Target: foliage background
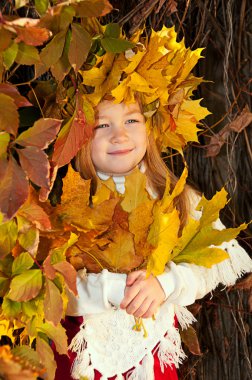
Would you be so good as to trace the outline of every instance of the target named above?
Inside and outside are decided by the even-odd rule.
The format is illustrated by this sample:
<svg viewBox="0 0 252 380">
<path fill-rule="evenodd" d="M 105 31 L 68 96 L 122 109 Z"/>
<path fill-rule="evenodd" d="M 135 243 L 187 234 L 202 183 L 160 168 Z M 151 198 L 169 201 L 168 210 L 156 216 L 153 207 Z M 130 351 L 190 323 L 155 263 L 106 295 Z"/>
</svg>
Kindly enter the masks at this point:
<svg viewBox="0 0 252 380">
<path fill-rule="evenodd" d="M 224 185 L 228 189 L 232 199 L 223 213 L 223 219 L 226 225 L 233 226 L 252 219 L 252 140 L 251 117 L 252 28 L 252 11 L 249 1 L 221 0 L 194 1 L 186 0 L 176 1 L 172 0 L 134 1 L 110 1 L 115 9 L 103 18 L 104 22 L 119 22 L 129 35 L 142 26 L 144 21 L 155 29 L 161 28 L 163 24 L 167 26 L 175 25 L 180 37 L 185 39 L 186 45 L 195 48 L 205 46 L 205 59 L 197 66 L 195 75 L 202 76 L 209 81 L 201 85 L 198 96 L 203 97 L 206 105 L 213 114 L 205 120 L 205 128 L 200 138 L 201 146 L 192 143 L 186 150 L 186 157 L 189 164 L 191 182 L 209 197 Z M 189 355 L 187 362 L 180 371 L 180 379 L 210 380 L 217 379 L 252 379 L 252 352 L 251 331 L 252 327 L 251 314 L 252 310 L 251 275 L 233 288 L 223 291 L 216 291 L 213 298 L 207 297 L 192 307 L 199 321 L 197 327 L 200 343 L 200 348 L 196 345 L 190 349 L 198 356 Z M 18 85 L 19 92 L 26 96 L 34 92 L 31 83 L 34 73 L 33 66 L 12 62 L 3 76 L 3 80 Z M 4 15 L 15 14 L 24 17 L 38 18 L 38 12 L 33 6 L 48 6 L 48 1 L 23 2 L 24 6 L 16 11 L 14 1 L 1 1 L 1 10 Z M 32 112 L 20 112 L 21 132 L 42 115 L 37 105 Z M 182 169 L 182 164 L 178 155 L 171 154 L 166 159 L 168 165 L 179 175 Z M 252 243 L 251 235 L 252 229 L 251 224 L 246 233 L 241 236 L 241 244 L 251 253 Z M 52 107 L 47 107 L 50 117 L 59 118 L 59 113 Z M 46 70 L 39 81 L 51 80 L 51 76 Z M 59 182 L 54 187 L 55 198 L 59 191 L 57 187 Z M 22 1 L 16 1 L 16 8 L 18 3 L 22 6 Z M 47 106 L 51 106 L 49 95 Z M 67 106 L 62 108 L 68 113 Z M 243 110 L 243 119 L 239 118 Z"/>
</svg>

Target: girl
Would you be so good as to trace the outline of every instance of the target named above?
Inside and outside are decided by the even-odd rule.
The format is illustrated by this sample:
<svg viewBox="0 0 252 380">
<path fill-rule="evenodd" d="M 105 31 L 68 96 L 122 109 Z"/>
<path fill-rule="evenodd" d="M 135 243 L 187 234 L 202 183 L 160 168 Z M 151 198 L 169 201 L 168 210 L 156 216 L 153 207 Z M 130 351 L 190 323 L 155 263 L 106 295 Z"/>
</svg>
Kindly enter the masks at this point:
<svg viewBox="0 0 252 380">
<path fill-rule="evenodd" d="M 184 308 L 211 291 L 221 282 L 224 286 L 233 284 L 239 276 L 252 269 L 252 262 L 246 253 L 235 241 L 222 244 L 222 249 L 228 250 L 229 258 L 219 264 L 214 265 L 209 269 L 197 265 L 185 263 L 177 265 L 170 261 L 164 273 L 156 277 L 151 274 L 148 278 L 144 269 L 132 270 L 128 275 L 110 272 L 105 269 L 98 274 L 90 273 L 83 275 L 83 271 L 79 271 L 77 284 L 78 298 L 70 294 L 65 325 L 72 342 L 70 346 L 70 359 L 67 363 L 59 360 L 55 379 L 71 379 L 70 374 L 66 374 L 73 362 L 71 377 L 75 379 L 85 378 L 92 379 L 137 379 L 141 380 L 164 379 L 177 380 L 176 368 L 185 356 L 180 346 L 180 338 L 176 326 L 176 318 L 183 328 L 194 320 L 193 316 Z M 147 133 L 144 116 L 138 102 L 129 104 L 121 103 L 117 104 L 110 100 L 103 100 L 97 107 L 93 139 L 81 149 L 76 159 L 76 165 L 82 177 L 92 181 L 93 196 L 100 184 L 105 184 L 112 178 L 116 191 L 123 197 L 133 174 L 138 170 L 146 176 L 146 189 L 152 198 L 161 198 L 165 189 L 166 177 L 170 176 L 173 189 L 176 181 L 164 164 L 158 153 L 153 136 Z M 199 197 L 187 186 L 177 200 L 177 207 L 180 211 L 182 226 L 191 214 L 196 219 L 200 217 L 200 212 L 194 210 Z M 144 319 L 144 325 L 149 335 L 144 338 L 141 332 L 132 330 L 134 317 Z M 223 226 L 219 220 L 215 224 L 215 229 L 222 229 Z"/>
<path fill-rule="evenodd" d="M 153 31 L 149 39 L 136 41 L 139 35 L 133 37 L 134 47 L 120 54 L 107 53 L 95 58 L 95 65 L 82 72 L 86 92 L 83 96 L 87 118 L 91 118 L 94 108 L 96 112 L 93 135 L 77 154 L 75 165 L 79 175 L 70 168 L 63 186 L 71 183 L 71 197 L 81 207 L 78 215 L 72 211 L 71 217 L 79 235 L 78 243 L 81 260 L 77 280 L 78 298 L 70 293 L 65 324 L 70 340 L 69 361 L 58 360 L 56 379 L 126 379 L 130 380 L 177 379 L 176 369 L 184 357 L 177 328 L 177 322 L 184 328 L 195 320 L 185 307 L 214 289 L 220 283 L 226 286 L 233 284 L 242 274 L 252 270 L 252 261 L 235 240 L 220 245 L 227 258 L 221 262 L 215 256 L 211 268 L 185 262 L 177 264 L 168 260 L 165 270 L 157 276 L 146 276 L 146 263 L 150 254 L 149 238 L 152 233 L 152 242 L 156 240 L 158 235 L 152 228 L 156 216 L 162 215 L 166 221 L 166 214 L 161 209 L 163 196 L 168 196 L 176 188 L 177 180 L 167 168 L 160 157 L 160 151 L 169 146 L 181 152 L 184 145 L 189 141 L 198 141 L 196 124 L 209 113 L 197 101 L 191 99 L 192 92 L 201 81 L 190 72 L 201 56 L 201 48 L 193 51 L 185 47 L 183 41 L 177 43 L 175 29 L 164 28 L 159 32 Z M 202 216 L 196 209 L 199 197 L 193 190 L 186 186 L 183 192 L 177 192 L 173 204 L 179 217 L 168 225 L 165 247 L 170 244 L 192 217 L 196 220 Z M 90 180 L 89 208 L 85 204 L 87 199 L 85 180 Z M 159 247 L 159 259 L 167 255 L 166 248 Z M 218 219 L 213 226 L 221 231 L 224 227 Z M 100 266 L 112 268 L 101 270 Z M 95 260 L 90 263 L 90 256 Z"/>
</svg>

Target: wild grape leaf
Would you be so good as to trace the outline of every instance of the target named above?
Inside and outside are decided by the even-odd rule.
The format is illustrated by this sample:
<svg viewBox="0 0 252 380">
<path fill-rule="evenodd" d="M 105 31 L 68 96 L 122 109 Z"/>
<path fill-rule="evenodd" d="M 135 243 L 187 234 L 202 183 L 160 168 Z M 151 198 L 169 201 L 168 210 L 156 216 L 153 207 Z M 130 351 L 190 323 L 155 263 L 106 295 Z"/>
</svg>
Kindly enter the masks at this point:
<svg viewBox="0 0 252 380">
<path fill-rule="evenodd" d="M 37 350 L 39 356 L 42 363 L 46 369 L 48 380 L 54 380 L 55 378 L 55 374 L 57 366 L 57 365 L 54 358 L 54 354 L 51 347 L 49 343 L 46 342 L 46 341 L 39 337 L 37 337 L 36 340 L 36 352 Z"/>
<path fill-rule="evenodd" d="M 92 135 L 93 131 L 92 126 L 87 125 L 85 116 L 82 105 L 83 101 L 81 94 L 77 92 L 76 97 L 76 106 L 75 111 L 73 115 L 63 127 L 60 132 L 55 143 L 54 147 L 54 151 L 52 161 L 56 163 L 59 167 L 63 166 L 69 163 L 71 160 L 77 153 L 82 146 Z"/>
<path fill-rule="evenodd" d="M 40 372 L 42 369 L 42 367 L 38 353 L 35 351 L 30 347 L 26 345 L 21 345 L 23 346 L 17 346 L 12 349 L 12 353 L 15 359 L 16 357 L 18 361 L 20 358 L 21 360 L 19 361 L 23 361 L 23 363 L 25 363 L 27 367 L 31 367 L 34 371 L 36 371 Z"/>
<path fill-rule="evenodd" d="M 30 46 L 25 44 L 22 42 L 21 41 L 18 45 L 19 49 L 17 55 L 15 59 L 16 62 L 23 65 L 31 65 L 38 64 L 40 61 L 40 57 L 38 51 L 34 46 Z"/>
<path fill-rule="evenodd" d="M 1 108 L 0 117 L 0 129 L 9 133 L 15 136 L 16 136 L 19 125 L 19 117 L 17 109 L 17 107 L 14 100 L 10 96 L 3 93 L 0 93 L 0 110 Z"/>
<path fill-rule="evenodd" d="M 28 197 L 29 184 L 23 171 L 20 167 L 12 157 L 10 157 L 7 168 L 1 181 L 0 192 L 0 207 L 1 211 L 7 219 L 11 219 L 16 213 L 21 205 L 25 202 Z"/>
<path fill-rule="evenodd" d="M 70 291 L 75 295 L 77 296 L 78 292 L 77 293 L 76 282 L 76 278 L 77 274 L 74 268 L 69 262 L 65 261 L 61 261 L 53 265 L 53 266 L 56 270 L 57 271 L 62 274 L 63 278 L 64 276 L 65 283 Z"/>
<path fill-rule="evenodd" d="M 49 177 L 49 168 L 50 168 L 46 153 L 34 146 L 29 146 L 22 149 L 16 149 L 18 154 L 21 166 L 31 181 L 38 186 L 43 187 L 49 189 L 50 184 Z"/>
<path fill-rule="evenodd" d="M 43 263 L 43 267 L 45 275 L 48 279 L 53 280 L 54 280 L 56 275 L 56 271 L 52 264 L 51 263 L 51 252 L 46 258 Z"/>
<path fill-rule="evenodd" d="M 8 295 L 9 298 L 14 301 L 28 301 L 36 297 L 39 293 L 41 289 L 42 285 L 42 274 L 40 269 L 31 269 L 24 272 L 16 276 L 12 280 L 10 286 L 10 291 Z"/>
<path fill-rule="evenodd" d="M 37 77 L 41 75 L 45 72 L 59 60 L 62 55 L 64 46 L 65 45 L 65 41 L 67 30 L 62 30 L 62 31 L 56 34 L 50 42 L 46 44 L 46 45 L 42 50 L 40 54 L 40 63 L 35 65 L 36 77 Z"/>
<path fill-rule="evenodd" d="M 108 0 L 83 0 L 76 3 L 71 4 L 75 10 L 77 18 L 78 17 L 98 17 L 103 16 L 111 12 L 113 8 L 111 4 L 110 4 Z"/>
<path fill-rule="evenodd" d="M 32 127 L 25 131 L 20 134 L 15 141 L 17 143 L 23 146 L 34 146 L 43 150 L 47 148 L 50 143 L 54 140 L 61 126 L 62 120 L 55 119 L 51 118 L 44 118 L 36 121 Z"/>
<path fill-rule="evenodd" d="M 0 86 L 0 93 L 2 93 L 11 97 L 14 101 L 17 108 L 21 107 L 25 107 L 32 106 L 32 105 L 24 96 L 20 95 L 20 94 L 17 88 L 13 85 L 5 83 L 1 83 Z"/>
<path fill-rule="evenodd" d="M 29 202 L 27 202 L 19 209 L 18 214 L 19 215 L 23 217 L 29 221 L 34 225 L 40 230 L 49 230 L 51 227 L 50 219 L 42 207 L 41 207 L 37 204 Z"/>
<path fill-rule="evenodd" d="M 39 241 L 39 230 L 36 228 L 32 226 L 28 229 L 28 230 L 22 233 L 19 233 L 18 240 L 19 243 L 21 247 L 22 247 L 27 251 L 35 257 L 38 249 Z"/>
<path fill-rule="evenodd" d="M 56 326 L 58 325 L 62 317 L 63 313 L 63 303 L 60 292 L 56 285 L 50 280 L 46 278 L 45 287 L 44 309 L 45 316 L 46 320 L 51 322 Z"/>
<path fill-rule="evenodd" d="M 11 221 L 5 223 L 1 223 L 0 226 L 0 257 L 1 259 L 5 256 L 10 253 L 13 247 L 15 246 L 18 234 L 18 230 L 17 225 L 15 220 L 11 220 Z"/>
<path fill-rule="evenodd" d="M 10 140 L 10 135 L 8 133 L 4 132 L 0 132 L 0 159 L 3 160 L 1 159 L 5 160 L 7 157 L 7 150 Z"/>
<path fill-rule="evenodd" d="M 47 11 L 49 4 L 49 0 L 35 0 L 35 7 L 37 11 L 40 15 L 43 15 Z"/>
<path fill-rule="evenodd" d="M 76 73 L 79 70 L 85 61 L 91 47 L 92 41 L 91 37 L 87 31 L 79 24 L 75 23 L 74 22 L 71 26 L 72 30 L 72 33 L 68 56 L 71 64 L 75 71 Z"/>
<path fill-rule="evenodd" d="M 9 30 L 2 28 L 0 30 L 0 52 L 2 52 L 6 50 L 11 43 L 12 41 L 13 34 Z"/>
<path fill-rule="evenodd" d="M 5 293 L 7 292 L 9 288 L 9 284 L 10 280 L 8 277 L 2 277 L 2 274 L 0 274 L 0 297 L 4 297 Z M 0 337 L 1 335 L 1 331 L 0 332 Z M 1 326 L 0 329 L 1 330 Z"/>
<path fill-rule="evenodd" d="M 29 24 L 28 23 L 25 27 L 15 26 L 15 30 L 17 34 L 16 41 L 17 42 L 24 42 L 26 45 L 37 46 L 43 45 L 49 38 L 51 34 L 51 32 L 47 29 L 35 26 L 29 26 Z"/>
<path fill-rule="evenodd" d="M 69 29 L 66 34 L 65 44 L 64 47 L 62 55 L 56 63 L 51 66 L 51 72 L 58 82 L 64 81 L 63 80 L 70 70 L 71 69 L 71 65 L 69 61 L 68 54 L 70 45 L 71 33 Z"/>
<path fill-rule="evenodd" d="M 34 262 L 34 261 L 28 252 L 24 252 L 14 259 L 12 266 L 12 274 L 15 275 L 21 274 L 23 272 L 29 269 L 33 266 Z"/>
<path fill-rule="evenodd" d="M 0 348 L 0 371 L 2 379 L 15 380 L 33 380 L 39 375 L 43 375 L 35 368 L 29 367 L 28 363 L 24 366 L 21 359 L 12 355 L 11 351 L 9 346 L 5 345 Z"/>
<path fill-rule="evenodd" d="M 14 42 L 12 42 L 12 43 L 3 53 L 3 63 L 6 70 L 9 70 L 15 61 L 18 51 L 18 44 Z"/>
<path fill-rule="evenodd" d="M 9 298 L 6 295 L 3 300 L 2 307 L 2 312 L 5 318 L 16 318 L 20 313 L 22 309 L 21 304 L 20 302 L 13 301 Z"/>
<path fill-rule="evenodd" d="M 66 354 L 67 356 L 67 350 L 68 346 L 67 341 L 67 336 L 65 330 L 61 324 L 58 325 L 56 329 L 52 323 L 48 322 L 47 322 L 38 325 L 37 329 L 48 336 L 51 340 L 52 339 L 56 346 L 56 348 L 59 354 Z"/>
<path fill-rule="evenodd" d="M 183 330 L 180 331 L 180 334 L 182 341 L 187 347 L 192 354 L 201 356 L 202 354 L 200 347 L 200 346 L 196 331 L 195 330 L 192 326 L 189 326 L 187 329 Z"/>
<path fill-rule="evenodd" d="M 134 44 L 129 41 L 122 39 L 110 37 L 105 37 L 101 39 L 101 44 L 105 51 L 117 54 L 115 53 L 120 53 L 125 51 L 134 47 Z"/>
</svg>

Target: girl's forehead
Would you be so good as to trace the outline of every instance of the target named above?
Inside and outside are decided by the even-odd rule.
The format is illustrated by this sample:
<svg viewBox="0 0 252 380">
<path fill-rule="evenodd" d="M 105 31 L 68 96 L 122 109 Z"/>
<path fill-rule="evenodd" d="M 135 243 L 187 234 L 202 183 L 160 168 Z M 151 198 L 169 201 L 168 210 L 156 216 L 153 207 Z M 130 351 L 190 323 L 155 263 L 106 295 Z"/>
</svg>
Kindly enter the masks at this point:
<svg viewBox="0 0 252 380">
<path fill-rule="evenodd" d="M 105 116 L 109 116 L 114 113 L 121 113 L 125 114 L 132 113 L 142 113 L 139 105 L 138 102 L 127 104 L 123 102 L 121 103 L 114 103 L 113 101 L 107 100 L 103 100 L 105 101 L 100 102 L 96 108 L 96 117 Z"/>
</svg>

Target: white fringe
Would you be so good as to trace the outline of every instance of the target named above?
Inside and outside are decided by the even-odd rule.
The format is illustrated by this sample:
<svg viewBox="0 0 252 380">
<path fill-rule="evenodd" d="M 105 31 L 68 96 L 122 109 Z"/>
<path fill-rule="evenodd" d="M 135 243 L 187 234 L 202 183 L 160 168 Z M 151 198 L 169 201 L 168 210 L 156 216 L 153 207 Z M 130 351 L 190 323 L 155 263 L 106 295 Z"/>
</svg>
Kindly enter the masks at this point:
<svg viewBox="0 0 252 380">
<path fill-rule="evenodd" d="M 127 377 L 127 380 L 154 380 L 154 358 L 151 352 L 150 352 L 143 358 L 142 363 L 137 366 L 136 367 Z"/>
<path fill-rule="evenodd" d="M 78 333 L 73 338 L 69 347 L 70 350 L 77 353 L 76 357 L 72 365 L 71 372 L 71 374 L 72 378 L 77 380 L 82 376 L 86 376 L 90 380 L 94 379 L 94 369 L 92 372 L 92 366 L 90 369 L 90 356 L 87 349 L 87 346 L 85 338 L 85 331 L 84 333 L 85 325 L 85 321 L 80 327 L 80 329 Z"/>
<path fill-rule="evenodd" d="M 183 330 L 188 328 L 187 327 L 191 324 L 197 321 L 196 319 L 190 311 L 185 307 L 179 305 L 175 305 L 174 309 L 175 313 L 176 316 L 180 325 Z"/>
<path fill-rule="evenodd" d="M 165 368 L 168 364 L 170 367 L 174 364 L 177 369 L 181 363 L 185 358 L 186 356 L 181 346 L 181 341 L 179 332 L 175 327 L 171 329 L 170 329 L 168 333 L 160 342 L 158 349 L 158 356 L 160 364 L 161 370 L 163 373 Z"/>
</svg>

